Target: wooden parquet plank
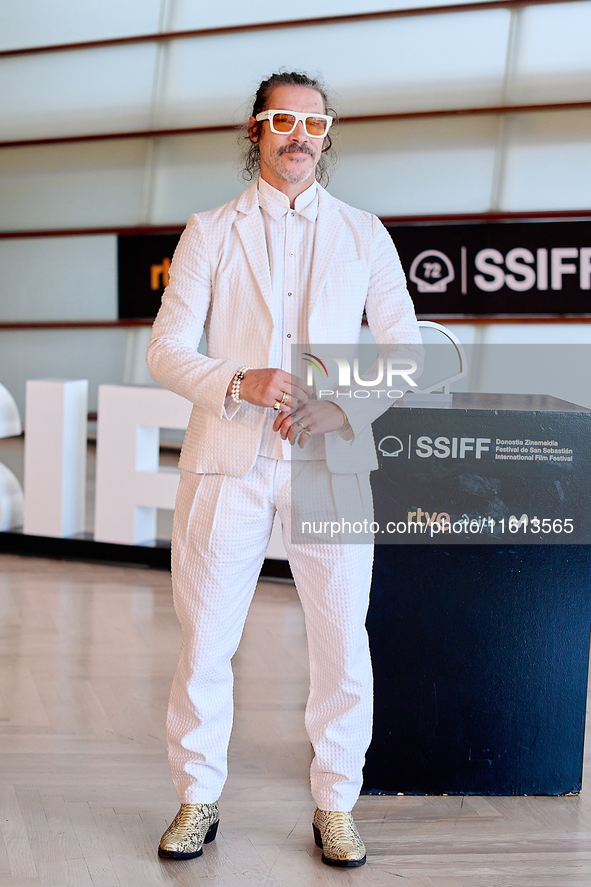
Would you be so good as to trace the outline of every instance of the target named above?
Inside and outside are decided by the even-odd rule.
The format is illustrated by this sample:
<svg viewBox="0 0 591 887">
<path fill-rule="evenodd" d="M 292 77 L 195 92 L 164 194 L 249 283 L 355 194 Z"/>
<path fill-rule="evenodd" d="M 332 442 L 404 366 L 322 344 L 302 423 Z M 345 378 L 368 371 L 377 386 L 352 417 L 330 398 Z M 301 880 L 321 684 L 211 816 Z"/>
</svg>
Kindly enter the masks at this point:
<svg viewBox="0 0 591 887">
<path fill-rule="evenodd" d="M 13 784 L 0 785 L 0 829 L 7 859 L 10 867 L 10 875 L 19 879 L 37 880 L 37 871 L 31 850 L 28 835 Z"/>
</svg>

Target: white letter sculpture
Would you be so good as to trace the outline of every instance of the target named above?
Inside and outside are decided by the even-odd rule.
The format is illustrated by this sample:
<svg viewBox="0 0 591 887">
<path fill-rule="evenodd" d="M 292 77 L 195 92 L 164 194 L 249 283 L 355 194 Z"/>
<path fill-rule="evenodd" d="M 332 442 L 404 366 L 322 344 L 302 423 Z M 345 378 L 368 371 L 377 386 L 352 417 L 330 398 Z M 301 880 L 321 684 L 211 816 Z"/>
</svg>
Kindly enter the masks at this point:
<svg viewBox="0 0 591 887">
<path fill-rule="evenodd" d="M 68 537 L 84 531 L 85 509 L 88 380 L 59 380 L 47 379 L 27 382 L 25 438 L 25 491 L 24 534 L 52 537 Z"/>
<path fill-rule="evenodd" d="M 0 531 L 11 530 L 21 526 L 23 521 L 24 498 L 22 489 L 18 480 L 6 465 L 0 462 Z M 16 403 L 6 388 L 0 384 L 0 438 L 6 438 L 20 435 L 22 430 L 20 416 Z"/>
<path fill-rule="evenodd" d="M 178 469 L 159 469 L 159 428 L 186 429 L 192 406 L 187 400 L 165 389 L 151 387 L 102 385 L 99 389 L 98 412 L 96 499 L 94 540 L 132 545 L 155 541 L 157 509 L 173 509 L 179 477 Z"/>
</svg>

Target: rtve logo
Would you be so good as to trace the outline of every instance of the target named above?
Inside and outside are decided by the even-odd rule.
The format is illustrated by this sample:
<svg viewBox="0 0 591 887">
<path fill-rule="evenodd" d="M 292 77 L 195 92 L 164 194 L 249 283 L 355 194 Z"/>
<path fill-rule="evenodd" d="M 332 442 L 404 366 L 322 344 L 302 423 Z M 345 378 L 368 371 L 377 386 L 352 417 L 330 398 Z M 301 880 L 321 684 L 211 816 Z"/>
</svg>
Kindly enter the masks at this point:
<svg viewBox="0 0 591 887">
<path fill-rule="evenodd" d="M 165 257 L 160 265 L 154 264 L 150 265 L 150 286 L 151 290 L 156 291 L 162 287 L 167 288 L 169 281 L 169 271 L 171 263 L 170 258 Z"/>
</svg>

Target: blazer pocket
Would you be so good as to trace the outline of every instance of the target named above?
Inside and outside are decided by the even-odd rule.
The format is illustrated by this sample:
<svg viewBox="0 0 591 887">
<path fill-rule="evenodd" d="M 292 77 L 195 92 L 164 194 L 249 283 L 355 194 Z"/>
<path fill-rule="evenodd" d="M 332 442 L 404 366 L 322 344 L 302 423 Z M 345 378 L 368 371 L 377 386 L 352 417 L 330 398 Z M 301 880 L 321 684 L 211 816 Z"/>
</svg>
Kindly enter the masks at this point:
<svg viewBox="0 0 591 887">
<path fill-rule="evenodd" d="M 344 261 L 334 260 L 332 267 L 332 273 L 337 272 L 350 273 L 361 272 L 365 269 L 361 259 L 356 259 L 354 260 L 348 260 Z"/>
</svg>

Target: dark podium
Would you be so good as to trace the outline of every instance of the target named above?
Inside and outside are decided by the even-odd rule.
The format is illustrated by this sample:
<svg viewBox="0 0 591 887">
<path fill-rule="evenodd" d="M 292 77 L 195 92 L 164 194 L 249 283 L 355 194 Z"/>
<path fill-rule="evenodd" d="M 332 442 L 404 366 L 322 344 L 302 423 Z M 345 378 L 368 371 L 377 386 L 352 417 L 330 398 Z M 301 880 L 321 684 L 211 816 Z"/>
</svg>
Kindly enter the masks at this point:
<svg viewBox="0 0 591 887">
<path fill-rule="evenodd" d="M 455 394 L 451 410 L 392 408 L 373 425 L 381 469 L 372 475 L 376 520 L 391 518 L 393 532 L 376 540 L 375 561 L 368 625 L 375 679 L 374 731 L 364 770 L 363 793 L 530 795 L 577 793 L 581 788 L 591 613 L 591 411 L 554 398 L 538 396 Z"/>
</svg>

